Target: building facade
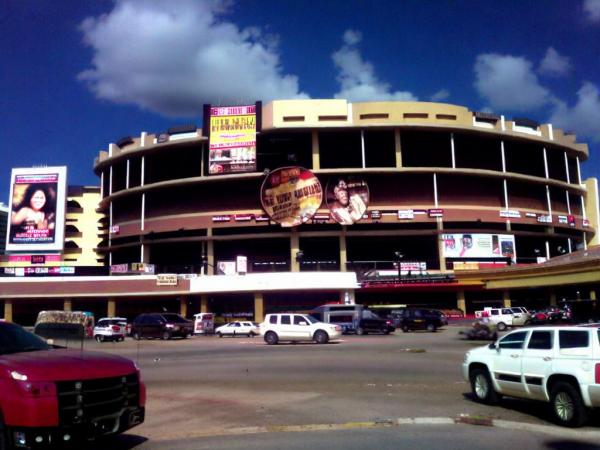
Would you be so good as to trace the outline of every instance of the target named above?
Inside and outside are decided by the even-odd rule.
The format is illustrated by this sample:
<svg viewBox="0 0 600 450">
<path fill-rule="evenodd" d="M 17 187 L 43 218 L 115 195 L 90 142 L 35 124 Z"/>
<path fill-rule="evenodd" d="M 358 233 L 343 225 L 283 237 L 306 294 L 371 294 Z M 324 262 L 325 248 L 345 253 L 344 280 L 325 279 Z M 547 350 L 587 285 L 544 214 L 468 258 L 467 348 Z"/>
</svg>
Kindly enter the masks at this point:
<svg viewBox="0 0 600 450">
<path fill-rule="evenodd" d="M 456 105 L 416 102 L 349 103 L 344 100 L 282 100 L 260 105 L 255 164 L 250 172 L 211 174 L 216 157 L 212 154 L 208 134 L 195 126 L 177 127 L 166 132 L 122 139 L 97 156 L 93 169 L 100 179 L 98 210 L 88 222 L 100 225 L 101 237 L 90 261 L 113 268 L 113 276 L 93 279 L 98 285 L 119 279 L 119 289 L 97 288 L 103 295 L 63 288 L 54 301 L 71 294 L 87 308 L 127 315 L 163 308 L 190 313 L 209 310 L 225 317 L 250 317 L 260 321 L 265 313 L 281 310 L 307 310 L 325 302 L 342 301 L 370 304 L 418 304 L 470 312 L 483 306 L 514 303 L 535 306 L 577 297 L 595 297 L 598 280 L 544 287 L 490 285 L 476 274 L 492 273 L 508 279 L 516 268 L 538 267 L 564 255 L 584 252 L 598 243 L 597 228 L 599 222 L 597 180 L 581 178 L 581 166 L 588 158 L 588 147 L 573 136 L 548 124 L 475 112 Z M 284 226 L 265 208 L 264 186 L 270 175 L 285 167 L 306 171 L 317 179 L 324 198 L 310 217 L 297 226 Z M 354 185 L 359 213 L 345 219 L 335 213 L 338 187 L 343 186 L 351 198 Z M 118 268 L 132 266 L 151 267 L 155 275 L 117 276 Z M 175 286 L 157 282 L 157 274 L 179 274 Z M 11 302 L 13 311 L 18 300 L 8 292 Z"/>
</svg>

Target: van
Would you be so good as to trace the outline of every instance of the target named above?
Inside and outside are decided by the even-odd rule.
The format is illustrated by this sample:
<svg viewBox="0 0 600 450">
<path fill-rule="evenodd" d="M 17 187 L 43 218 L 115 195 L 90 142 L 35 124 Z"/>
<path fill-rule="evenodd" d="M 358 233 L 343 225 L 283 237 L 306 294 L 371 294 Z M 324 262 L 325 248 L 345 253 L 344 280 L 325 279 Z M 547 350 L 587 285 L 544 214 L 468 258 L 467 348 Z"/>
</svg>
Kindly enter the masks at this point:
<svg viewBox="0 0 600 450">
<path fill-rule="evenodd" d="M 52 310 L 48 311 L 39 311 L 37 319 L 34 328 L 34 333 L 47 338 L 64 337 L 60 334 L 80 334 L 74 327 L 80 326 L 82 330 L 82 337 L 93 337 L 93 333 L 95 322 L 93 313 L 85 311 L 75 311 Z"/>
<path fill-rule="evenodd" d="M 198 313 L 194 315 L 194 334 L 203 334 L 205 335 L 214 333 L 214 313 Z"/>
<path fill-rule="evenodd" d="M 388 334 L 396 329 L 389 320 L 383 319 L 373 312 L 362 305 L 354 304 L 329 304 L 317 307 L 310 314 L 323 322 L 338 325 L 341 327 L 343 333 L 355 333 L 361 335 L 371 332 L 378 332 Z"/>
</svg>

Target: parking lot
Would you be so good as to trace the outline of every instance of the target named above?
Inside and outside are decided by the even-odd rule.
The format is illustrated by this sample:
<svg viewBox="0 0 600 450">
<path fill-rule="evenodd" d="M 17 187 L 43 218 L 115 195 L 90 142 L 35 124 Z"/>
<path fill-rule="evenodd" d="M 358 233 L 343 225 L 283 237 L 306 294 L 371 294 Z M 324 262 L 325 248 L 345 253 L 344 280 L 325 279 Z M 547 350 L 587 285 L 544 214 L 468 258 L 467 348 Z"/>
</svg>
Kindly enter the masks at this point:
<svg viewBox="0 0 600 450">
<path fill-rule="evenodd" d="M 506 398 L 500 406 L 492 407 L 475 403 L 470 396 L 470 387 L 461 377 L 460 368 L 466 349 L 486 343 L 461 340 L 458 333 L 461 328 L 451 326 L 435 333 L 424 332 L 394 333 L 390 335 L 344 336 L 339 342 L 322 345 L 309 343 L 266 345 L 261 338 L 198 336 L 189 339 L 126 341 L 115 343 L 85 342 L 85 348 L 119 354 L 137 360 L 148 389 L 146 423 L 130 431 L 151 441 L 161 441 L 228 434 L 233 431 L 255 427 L 272 427 L 273 431 L 283 427 L 375 422 L 404 418 L 472 416 L 538 424 L 550 424 L 545 405 Z"/>
</svg>

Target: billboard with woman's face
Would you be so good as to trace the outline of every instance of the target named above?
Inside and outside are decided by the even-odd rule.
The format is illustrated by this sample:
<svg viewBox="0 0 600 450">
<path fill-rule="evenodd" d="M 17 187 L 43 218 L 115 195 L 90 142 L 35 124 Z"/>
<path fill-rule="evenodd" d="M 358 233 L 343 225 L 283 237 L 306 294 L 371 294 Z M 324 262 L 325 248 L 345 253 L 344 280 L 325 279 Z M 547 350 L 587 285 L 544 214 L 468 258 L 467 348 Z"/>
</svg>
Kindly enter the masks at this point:
<svg viewBox="0 0 600 450">
<path fill-rule="evenodd" d="M 366 211 L 369 201 L 369 190 L 366 182 L 352 177 L 345 178 L 336 178 L 329 180 L 326 190 L 327 205 L 330 210 L 331 218 L 342 225 L 350 225 L 360 220 Z"/>
<path fill-rule="evenodd" d="M 286 167 L 271 171 L 261 186 L 261 202 L 264 209 L 271 219 L 285 227 L 293 227 L 306 222 L 312 218 L 322 203 L 322 188 L 320 182 L 312 172 L 301 167 Z"/>
<path fill-rule="evenodd" d="M 10 204 L 9 202 L 10 216 L 8 223 L 6 251 L 54 251 L 63 249 L 66 184 L 66 167 L 44 167 L 46 168 L 13 169 L 11 179 Z"/>
</svg>

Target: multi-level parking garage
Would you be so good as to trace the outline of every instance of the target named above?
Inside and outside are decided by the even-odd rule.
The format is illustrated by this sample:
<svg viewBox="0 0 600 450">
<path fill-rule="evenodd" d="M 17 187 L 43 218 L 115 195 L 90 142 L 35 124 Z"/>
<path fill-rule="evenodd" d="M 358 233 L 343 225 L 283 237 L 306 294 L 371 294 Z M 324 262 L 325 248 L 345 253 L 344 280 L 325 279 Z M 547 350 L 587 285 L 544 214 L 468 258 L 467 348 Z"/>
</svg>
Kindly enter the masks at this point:
<svg viewBox="0 0 600 450">
<path fill-rule="evenodd" d="M 349 103 L 344 100 L 282 100 L 258 106 L 255 165 L 248 172 L 211 174 L 216 158 L 209 148 L 207 118 L 204 131 L 194 126 L 172 128 L 165 133 L 146 133 L 111 144 L 95 161 L 94 170 L 101 180 L 101 209 L 107 216 L 111 232 L 98 249 L 110 267 L 139 262 L 154 265 L 156 273 L 194 274 L 186 287 L 164 297 L 154 292 L 141 301 L 146 288 L 135 288 L 135 297 L 124 290 L 109 298 L 109 309 L 125 314 L 157 308 L 157 298 L 168 308 L 190 311 L 210 310 L 222 314 L 253 316 L 258 321 L 265 312 L 283 309 L 308 309 L 327 301 L 344 299 L 370 304 L 421 304 L 472 311 L 485 304 L 540 304 L 564 298 L 595 297 L 597 281 L 551 287 L 515 283 L 509 288 L 492 288 L 476 276 L 462 282 L 462 269 L 481 269 L 510 279 L 513 269 L 541 267 L 544 261 L 586 249 L 597 241 L 598 207 L 596 179 L 582 180 L 580 165 L 589 158 L 587 145 L 577 142 L 575 136 L 544 123 L 474 112 L 456 105 L 414 102 Z M 261 197 L 261 187 L 269 175 L 281 167 L 301 167 L 311 172 L 323 188 L 323 200 L 314 215 L 299 226 L 284 227 L 267 215 Z M 340 224 L 331 213 L 333 186 L 340 180 L 363 187 L 366 210 L 347 224 Z M 222 275 L 217 268 L 226 266 L 244 256 L 247 275 Z"/>
</svg>

